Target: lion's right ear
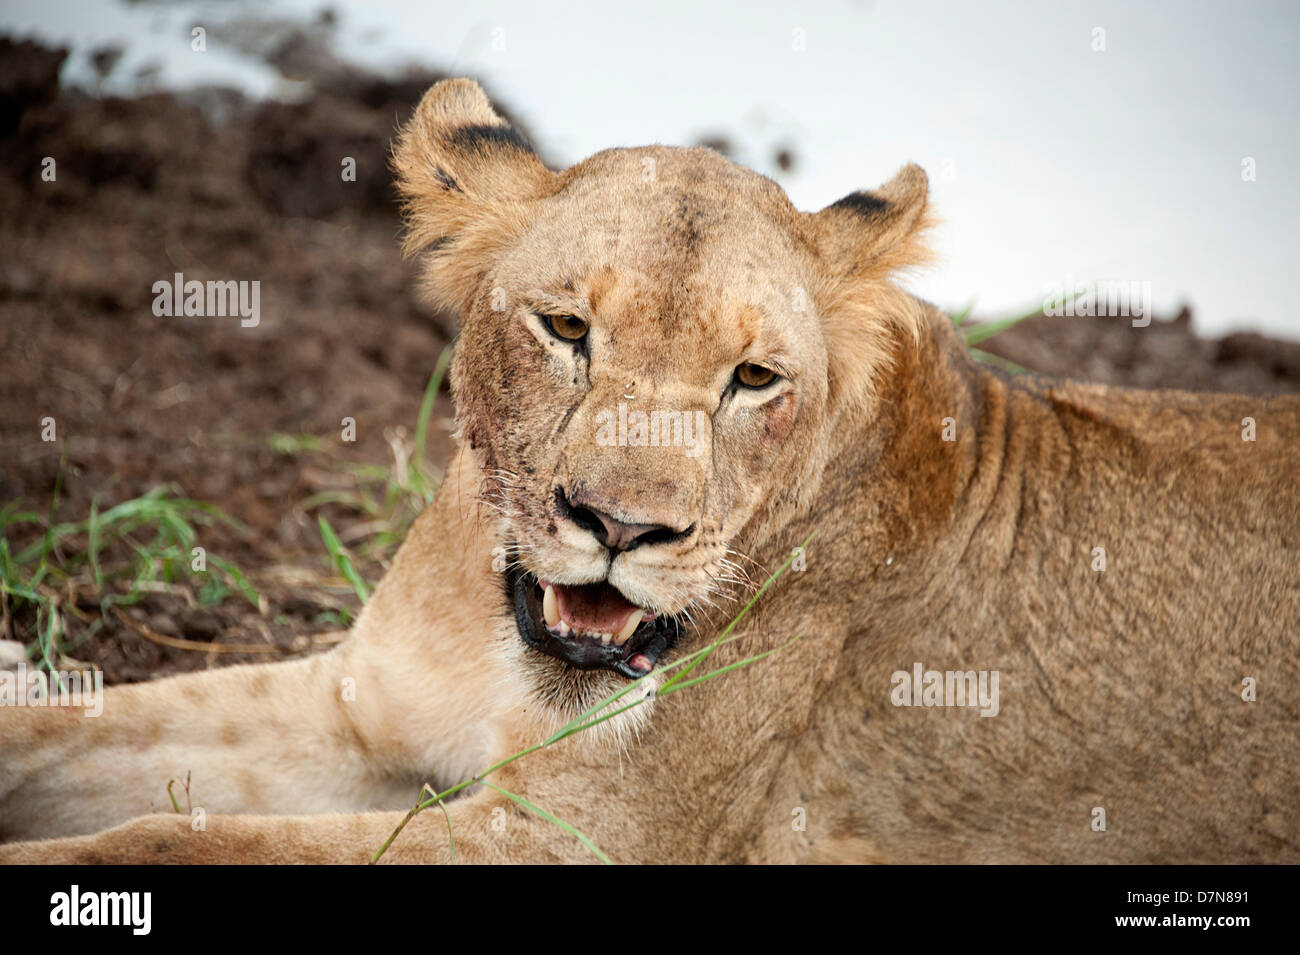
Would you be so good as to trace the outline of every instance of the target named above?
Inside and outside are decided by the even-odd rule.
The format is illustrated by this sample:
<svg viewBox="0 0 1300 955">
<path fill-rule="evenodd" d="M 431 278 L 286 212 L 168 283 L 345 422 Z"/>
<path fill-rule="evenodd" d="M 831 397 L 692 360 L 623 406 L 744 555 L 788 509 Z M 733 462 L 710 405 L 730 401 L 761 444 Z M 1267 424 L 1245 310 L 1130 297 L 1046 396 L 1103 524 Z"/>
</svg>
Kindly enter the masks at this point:
<svg viewBox="0 0 1300 955">
<path fill-rule="evenodd" d="M 495 248 L 508 241 L 525 218 L 531 202 L 554 191 L 557 175 L 547 170 L 524 137 L 496 112 L 479 84 L 467 79 L 446 79 L 430 88 L 398 135 L 392 158 L 407 227 L 402 250 L 405 257 L 425 254 L 425 286 L 437 304 L 459 311 L 467 307 Z"/>
</svg>

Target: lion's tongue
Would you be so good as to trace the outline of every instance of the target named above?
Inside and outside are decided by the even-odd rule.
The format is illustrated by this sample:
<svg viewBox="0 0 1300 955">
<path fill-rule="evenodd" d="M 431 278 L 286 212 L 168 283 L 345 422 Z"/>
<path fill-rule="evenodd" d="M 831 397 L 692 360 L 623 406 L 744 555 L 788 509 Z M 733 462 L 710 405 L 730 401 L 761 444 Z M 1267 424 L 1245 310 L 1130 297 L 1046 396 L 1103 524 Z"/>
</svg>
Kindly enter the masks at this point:
<svg viewBox="0 0 1300 955">
<path fill-rule="evenodd" d="M 609 584 L 603 582 L 579 586 L 553 584 L 561 618 L 576 631 L 617 634 L 622 629 L 631 612 L 638 609 Z"/>
</svg>

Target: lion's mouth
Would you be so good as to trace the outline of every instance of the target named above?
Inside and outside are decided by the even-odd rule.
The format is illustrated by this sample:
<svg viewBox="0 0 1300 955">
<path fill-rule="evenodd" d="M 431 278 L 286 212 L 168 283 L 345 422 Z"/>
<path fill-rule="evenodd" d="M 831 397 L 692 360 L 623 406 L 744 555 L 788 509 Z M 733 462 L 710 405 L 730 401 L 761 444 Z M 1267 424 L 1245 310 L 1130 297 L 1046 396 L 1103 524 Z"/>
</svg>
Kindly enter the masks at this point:
<svg viewBox="0 0 1300 955">
<path fill-rule="evenodd" d="M 578 669 L 610 669 L 632 679 L 639 678 L 652 670 L 663 654 L 677 640 L 679 629 L 675 618 L 656 615 L 630 602 L 608 582 L 579 585 L 562 585 L 539 580 L 531 574 L 516 567 L 507 575 L 519 633 L 529 645 Z"/>
</svg>

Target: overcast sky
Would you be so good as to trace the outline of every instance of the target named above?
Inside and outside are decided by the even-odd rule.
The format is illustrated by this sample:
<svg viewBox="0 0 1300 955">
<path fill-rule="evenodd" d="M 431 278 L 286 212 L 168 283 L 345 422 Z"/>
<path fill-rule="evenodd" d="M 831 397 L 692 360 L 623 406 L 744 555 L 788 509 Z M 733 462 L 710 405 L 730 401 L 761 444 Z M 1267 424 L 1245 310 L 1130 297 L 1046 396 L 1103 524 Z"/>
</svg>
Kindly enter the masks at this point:
<svg viewBox="0 0 1300 955">
<path fill-rule="evenodd" d="M 336 11 L 343 54 L 385 71 L 415 61 L 477 77 L 521 116 L 548 157 L 568 163 L 607 146 L 693 142 L 705 135 L 726 135 L 739 147 L 736 158 L 777 179 L 801 208 L 817 208 L 856 188 L 876 186 L 905 161 L 917 161 L 930 172 L 934 206 L 944 223 L 937 235 L 941 263 L 910 285 L 950 309 L 976 299 L 976 314 L 991 316 L 1039 304 L 1048 290 L 1071 280 L 1149 282 L 1158 315 L 1191 303 L 1203 334 L 1246 328 L 1300 340 L 1296 287 L 1300 168 L 1297 98 L 1300 82 L 1300 3 L 1076 2 L 795 2 L 655 3 L 437 2 L 414 0 L 123 3 L 112 0 L 9 2 L 0 11 L 4 29 L 74 45 L 65 81 L 90 82 L 86 51 L 108 40 L 125 40 L 128 52 L 117 72 L 121 90 L 140 66 L 157 65 L 167 86 L 219 81 L 257 95 L 279 95 L 285 84 L 269 69 L 213 41 L 201 56 L 190 52 L 189 26 L 278 11 L 308 17 L 327 5 Z M 774 154 L 790 145 L 797 160 L 788 174 L 775 168 Z M 1243 180 L 1243 161 L 1253 160 L 1255 181 Z"/>
</svg>

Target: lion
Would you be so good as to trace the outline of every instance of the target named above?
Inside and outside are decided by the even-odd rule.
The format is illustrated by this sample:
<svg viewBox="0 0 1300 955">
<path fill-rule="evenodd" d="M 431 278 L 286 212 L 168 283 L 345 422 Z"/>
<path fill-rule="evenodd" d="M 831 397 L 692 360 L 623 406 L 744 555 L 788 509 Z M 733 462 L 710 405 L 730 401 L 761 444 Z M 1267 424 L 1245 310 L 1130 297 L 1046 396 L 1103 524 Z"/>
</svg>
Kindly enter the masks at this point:
<svg viewBox="0 0 1300 955">
<path fill-rule="evenodd" d="M 437 499 L 419 518 L 343 645 L 309 659 L 204 672 L 108 690 L 99 720 L 57 706 L 0 709 L 0 855 L 8 862 L 591 862 L 1300 862 L 1300 399 L 1144 392 L 1002 373 L 973 361 L 945 314 L 902 289 L 900 275 L 927 260 L 928 179 L 912 164 L 875 192 L 858 191 L 813 214 L 798 211 L 775 183 L 704 148 L 614 148 L 561 171 L 549 170 L 471 80 L 434 85 L 399 134 L 393 156 L 408 223 L 403 252 L 418 260 L 429 299 L 462 317 L 451 373 L 459 445 Z M 167 781 L 190 776 L 193 814 L 170 812 Z"/>
</svg>

